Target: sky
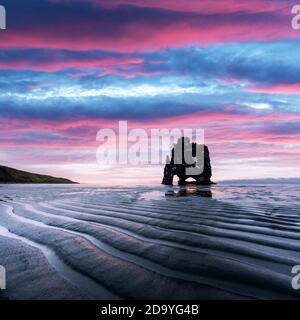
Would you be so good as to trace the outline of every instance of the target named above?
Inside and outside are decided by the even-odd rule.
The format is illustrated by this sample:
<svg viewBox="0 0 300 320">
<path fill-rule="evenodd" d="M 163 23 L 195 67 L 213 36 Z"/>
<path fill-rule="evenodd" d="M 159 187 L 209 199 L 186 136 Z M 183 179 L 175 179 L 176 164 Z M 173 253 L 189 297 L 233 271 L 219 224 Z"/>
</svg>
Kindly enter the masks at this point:
<svg viewBox="0 0 300 320">
<path fill-rule="evenodd" d="M 292 8 L 298 2 L 286 0 L 181 0 L 0 0 L 0 4 L 5 6 L 7 14 L 7 30 L 0 30 L 0 164 L 34 172 L 66 177 L 81 182 L 125 184 L 150 182 L 160 183 L 163 165 L 150 165 L 106 167 L 96 162 L 96 152 L 99 145 L 96 136 L 99 129 L 118 127 L 119 120 L 127 120 L 130 128 L 199 128 L 205 130 L 205 141 L 211 153 L 214 180 L 300 177 L 300 32 L 291 28 Z"/>
</svg>

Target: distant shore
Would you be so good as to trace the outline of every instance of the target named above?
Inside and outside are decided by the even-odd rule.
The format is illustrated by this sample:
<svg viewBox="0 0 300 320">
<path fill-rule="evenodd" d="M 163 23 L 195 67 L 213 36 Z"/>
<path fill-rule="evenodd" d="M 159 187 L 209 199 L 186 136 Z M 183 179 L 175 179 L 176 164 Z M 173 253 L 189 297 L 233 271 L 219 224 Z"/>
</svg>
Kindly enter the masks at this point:
<svg viewBox="0 0 300 320">
<path fill-rule="evenodd" d="M 23 171 L 8 167 L 4 166 L 0 166 L 0 183 L 9 184 L 33 184 L 31 183 L 38 184 L 78 184 L 78 183 L 65 178 L 57 177 L 53 177 L 48 175 L 44 175 Z"/>
</svg>

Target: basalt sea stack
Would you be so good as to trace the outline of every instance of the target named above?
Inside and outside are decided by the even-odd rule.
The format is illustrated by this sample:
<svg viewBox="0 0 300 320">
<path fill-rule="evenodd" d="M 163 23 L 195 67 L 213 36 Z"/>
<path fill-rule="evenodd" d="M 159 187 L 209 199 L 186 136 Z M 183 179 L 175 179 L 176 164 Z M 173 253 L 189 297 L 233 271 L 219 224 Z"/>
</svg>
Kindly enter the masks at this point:
<svg viewBox="0 0 300 320">
<path fill-rule="evenodd" d="M 182 185 L 190 183 L 193 183 L 201 185 L 209 185 L 214 183 L 211 181 L 212 171 L 210 161 L 210 157 L 208 148 L 206 145 L 202 145 L 195 143 L 191 143 L 189 138 L 183 137 L 177 140 L 177 142 L 172 150 L 171 160 L 167 156 L 166 162 L 162 184 L 168 185 L 172 185 L 174 176 L 177 175 L 179 179 L 178 183 Z M 185 181 L 190 178 L 194 179 L 194 181 Z"/>
</svg>

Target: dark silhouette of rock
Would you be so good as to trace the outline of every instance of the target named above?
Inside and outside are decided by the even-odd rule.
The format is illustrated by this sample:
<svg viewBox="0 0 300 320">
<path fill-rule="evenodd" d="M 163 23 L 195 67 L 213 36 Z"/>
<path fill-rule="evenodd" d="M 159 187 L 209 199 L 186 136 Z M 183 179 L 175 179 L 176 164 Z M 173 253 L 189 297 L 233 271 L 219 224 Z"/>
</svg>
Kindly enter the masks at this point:
<svg viewBox="0 0 300 320">
<path fill-rule="evenodd" d="M 212 171 L 210 161 L 210 157 L 208 148 L 206 145 L 202 145 L 195 143 L 191 143 L 189 138 L 183 137 L 177 140 L 177 142 L 172 150 L 172 155 L 171 160 L 167 157 L 165 166 L 164 171 L 164 176 L 162 184 L 168 185 L 172 185 L 174 176 L 177 175 L 179 179 L 178 183 L 181 185 L 192 183 L 202 185 L 209 185 L 214 183 L 211 181 Z M 194 179 L 194 182 L 185 181 L 190 178 Z"/>
</svg>

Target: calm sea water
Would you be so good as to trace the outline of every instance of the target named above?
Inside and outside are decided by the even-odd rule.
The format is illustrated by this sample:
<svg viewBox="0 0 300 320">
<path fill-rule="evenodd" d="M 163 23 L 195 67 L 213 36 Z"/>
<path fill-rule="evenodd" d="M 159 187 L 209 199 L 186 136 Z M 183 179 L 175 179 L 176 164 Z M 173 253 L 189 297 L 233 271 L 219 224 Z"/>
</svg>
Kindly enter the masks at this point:
<svg viewBox="0 0 300 320">
<path fill-rule="evenodd" d="M 139 186 L 133 187 L 121 186 L 103 187 L 99 185 L 79 184 L 81 185 L 33 185 L 29 184 L 23 185 L 19 184 L 13 185 L 8 185 L 2 184 L 0 187 L 0 195 L 5 196 L 15 196 L 26 199 L 45 200 L 53 198 L 70 197 L 80 196 L 86 194 L 99 196 L 99 194 L 106 199 L 118 197 L 121 194 L 128 199 L 136 200 L 141 199 L 151 201 L 176 198 L 181 198 L 185 201 L 190 201 L 197 202 L 204 198 L 226 202 L 234 204 L 258 207 L 288 207 L 300 208 L 300 184 L 269 184 L 265 185 L 259 184 L 255 185 L 221 184 L 214 185 L 210 187 L 189 185 L 185 186 L 165 186 L 161 185 L 153 186 Z"/>
</svg>

